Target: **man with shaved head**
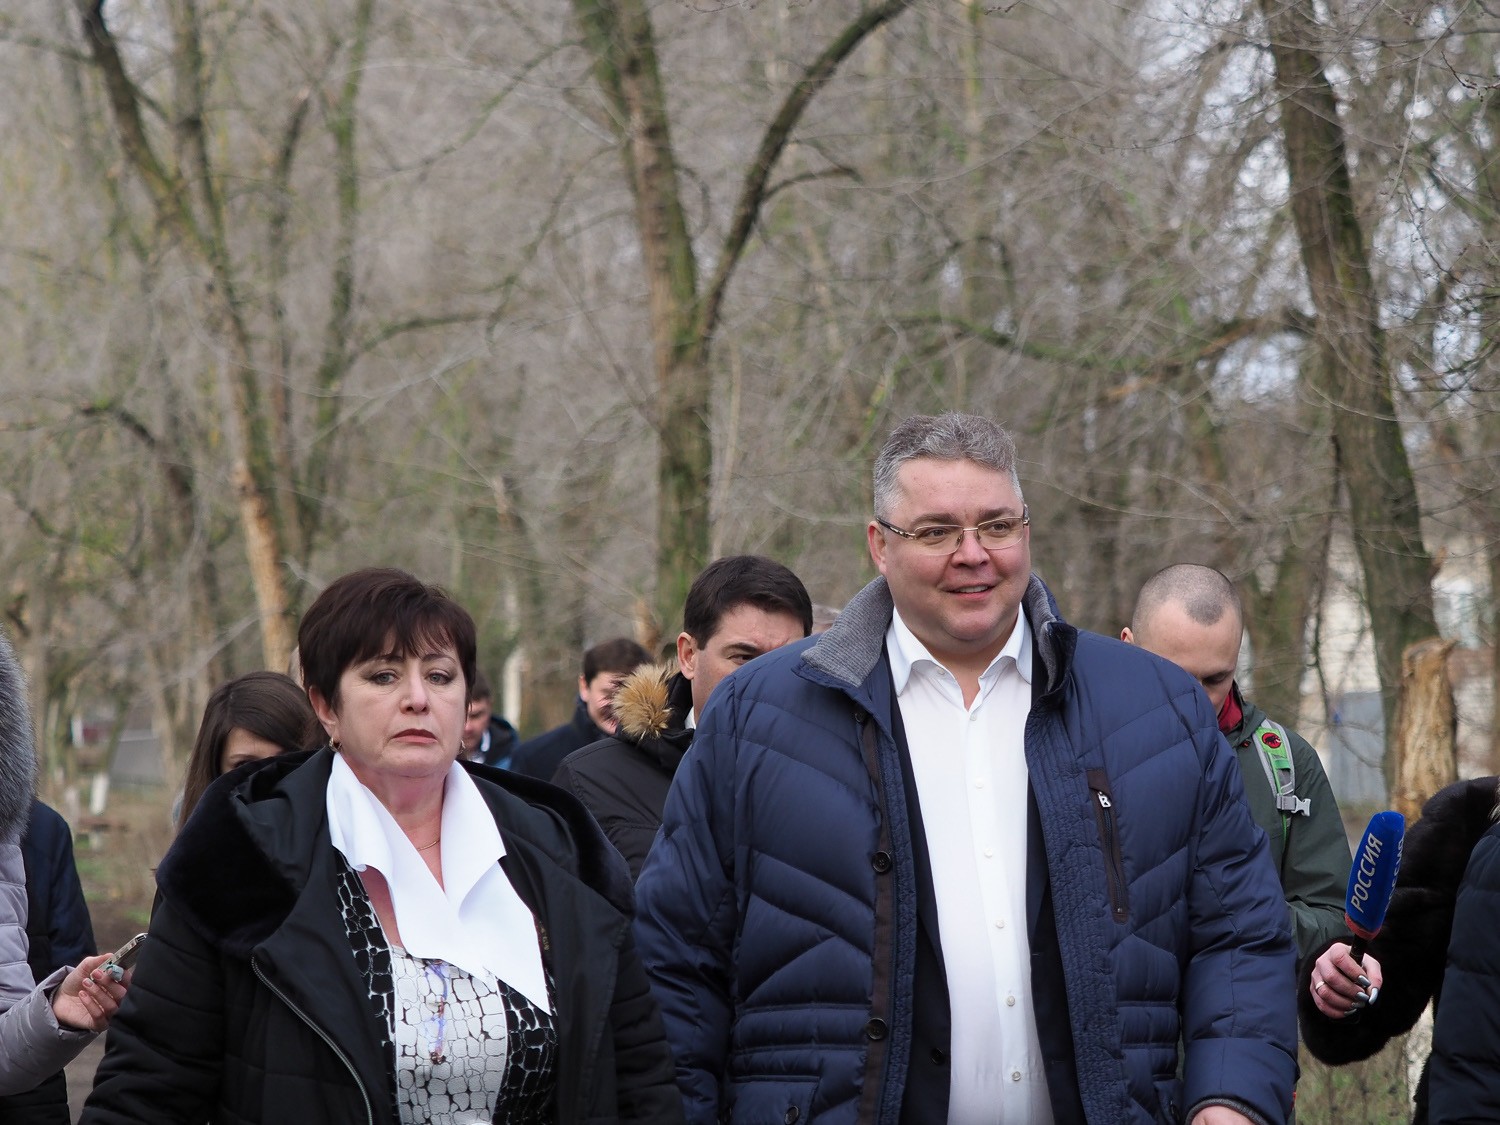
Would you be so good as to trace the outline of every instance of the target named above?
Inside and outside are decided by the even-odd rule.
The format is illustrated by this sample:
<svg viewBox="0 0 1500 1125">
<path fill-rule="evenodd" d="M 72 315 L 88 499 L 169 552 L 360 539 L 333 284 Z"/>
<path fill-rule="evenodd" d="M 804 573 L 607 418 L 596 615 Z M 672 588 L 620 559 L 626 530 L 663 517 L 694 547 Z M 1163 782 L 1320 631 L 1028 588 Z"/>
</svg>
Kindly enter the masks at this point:
<svg viewBox="0 0 1500 1125">
<path fill-rule="evenodd" d="M 1274 721 L 1241 694 L 1234 680 L 1243 630 L 1242 605 L 1233 583 L 1216 569 L 1202 565 L 1178 564 L 1158 572 L 1141 587 L 1130 625 L 1121 630 L 1121 639 L 1146 649 L 1181 667 L 1201 683 L 1218 715 L 1220 729 L 1239 759 L 1252 817 L 1267 835 L 1291 913 L 1299 954 L 1304 956 L 1345 933 L 1344 895 L 1351 859 L 1342 820 L 1317 753 L 1306 741 Z"/>
</svg>

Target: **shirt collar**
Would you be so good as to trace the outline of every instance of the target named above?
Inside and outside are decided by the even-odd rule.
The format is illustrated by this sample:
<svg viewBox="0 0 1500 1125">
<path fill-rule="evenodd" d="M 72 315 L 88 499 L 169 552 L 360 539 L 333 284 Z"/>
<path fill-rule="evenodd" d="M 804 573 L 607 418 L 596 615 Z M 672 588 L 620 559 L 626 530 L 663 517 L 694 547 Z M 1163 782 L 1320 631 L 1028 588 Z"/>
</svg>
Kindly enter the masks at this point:
<svg viewBox="0 0 1500 1125">
<path fill-rule="evenodd" d="M 447 961 L 478 977 L 487 972 L 511 985 L 546 1011 L 550 1008 L 533 918 L 498 864 L 506 849 L 492 813 L 472 779 L 455 761 L 445 777 L 440 838 L 448 842 L 441 852 L 443 884 L 440 888 L 415 847 L 380 800 L 360 782 L 341 754 L 335 756 L 326 796 L 331 842 L 356 870 L 376 868 L 387 883 L 403 947 L 413 956 Z"/>
<path fill-rule="evenodd" d="M 898 696 L 904 691 L 914 667 L 923 662 L 935 667 L 942 666 L 904 622 L 898 610 L 893 610 L 891 623 L 887 631 L 886 646 L 890 662 L 895 690 Z M 1018 612 L 1017 622 L 1005 644 L 981 675 L 981 681 L 993 680 L 1002 662 L 1009 658 L 1026 683 L 1032 683 L 1033 650 L 1030 637 L 1030 629 L 1024 612 Z"/>
</svg>

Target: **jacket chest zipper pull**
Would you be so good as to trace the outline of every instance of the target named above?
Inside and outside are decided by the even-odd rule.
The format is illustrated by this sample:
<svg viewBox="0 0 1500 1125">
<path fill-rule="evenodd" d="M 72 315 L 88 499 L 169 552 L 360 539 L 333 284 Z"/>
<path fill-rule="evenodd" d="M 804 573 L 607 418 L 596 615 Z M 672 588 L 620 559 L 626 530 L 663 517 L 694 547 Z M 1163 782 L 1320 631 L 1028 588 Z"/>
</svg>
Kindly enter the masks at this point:
<svg viewBox="0 0 1500 1125">
<path fill-rule="evenodd" d="M 1101 808 L 1108 810 L 1112 808 L 1112 804 L 1107 794 L 1101 791 L 1097 791 L 1097 797 Z"/>
</svg>

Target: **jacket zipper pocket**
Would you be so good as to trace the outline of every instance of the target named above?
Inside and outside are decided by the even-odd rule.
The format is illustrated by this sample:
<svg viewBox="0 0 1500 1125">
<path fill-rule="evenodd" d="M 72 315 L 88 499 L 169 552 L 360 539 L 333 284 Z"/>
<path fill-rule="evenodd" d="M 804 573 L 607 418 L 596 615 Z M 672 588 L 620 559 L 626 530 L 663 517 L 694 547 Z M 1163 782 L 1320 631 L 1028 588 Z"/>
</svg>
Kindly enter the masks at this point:
<svg viewBox="0 0 1500 1125">
<path fill-rule="evenodd" d="M 1115 806 L 1108 777 L 1103 769 L 1086 770 L 1087 783 L 1090 789 L 1105 862 L 1108 894 L 1113 919 L 1119 924 L 1127 921 L 1129 913 L 1127 885 L 1119 837 Z"/>
<path fill-rule="evenodd" d="M 269 981 L 253 957 L 250 963 L 254 974 L 265 987 L 321 1039 L 324 1041 L 349 1071 L 364 1103 L 368 1125 L 374 1125 L 374 1117 L 369 1096 L 352 1062 L 344 1051 L 316 1023 L 291 1001 L 285 994 Z"/>
</svg>

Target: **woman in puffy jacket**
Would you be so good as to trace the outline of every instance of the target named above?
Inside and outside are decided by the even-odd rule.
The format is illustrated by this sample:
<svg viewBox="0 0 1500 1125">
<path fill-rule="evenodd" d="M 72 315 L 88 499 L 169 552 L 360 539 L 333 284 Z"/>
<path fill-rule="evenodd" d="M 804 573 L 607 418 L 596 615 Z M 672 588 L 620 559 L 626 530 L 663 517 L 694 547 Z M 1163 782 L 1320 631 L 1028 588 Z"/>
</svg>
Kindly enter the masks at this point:
<svg viewBox="0 0 1500 1125">
<path fill-rule="evenodd" d="M 25 869 L 19 842 L 30 815 L 36 765 L 34 743 L 24 682 L 8 641 L 0 634 L 0 1014 L 0 1096 L 32 1091 L 54 1075 L 107 1025 L 126 989 L 102 970 L 106 956 L 88 957 L 72 968 L 61 968 L 36 986 L 27 961 Z M 44 1107 L 27 1099 L 24 1119 L 45 1121 Z M 23 1120 L 20 1105 L 6 1108 L 5 1121 Z"/>
</svg>

